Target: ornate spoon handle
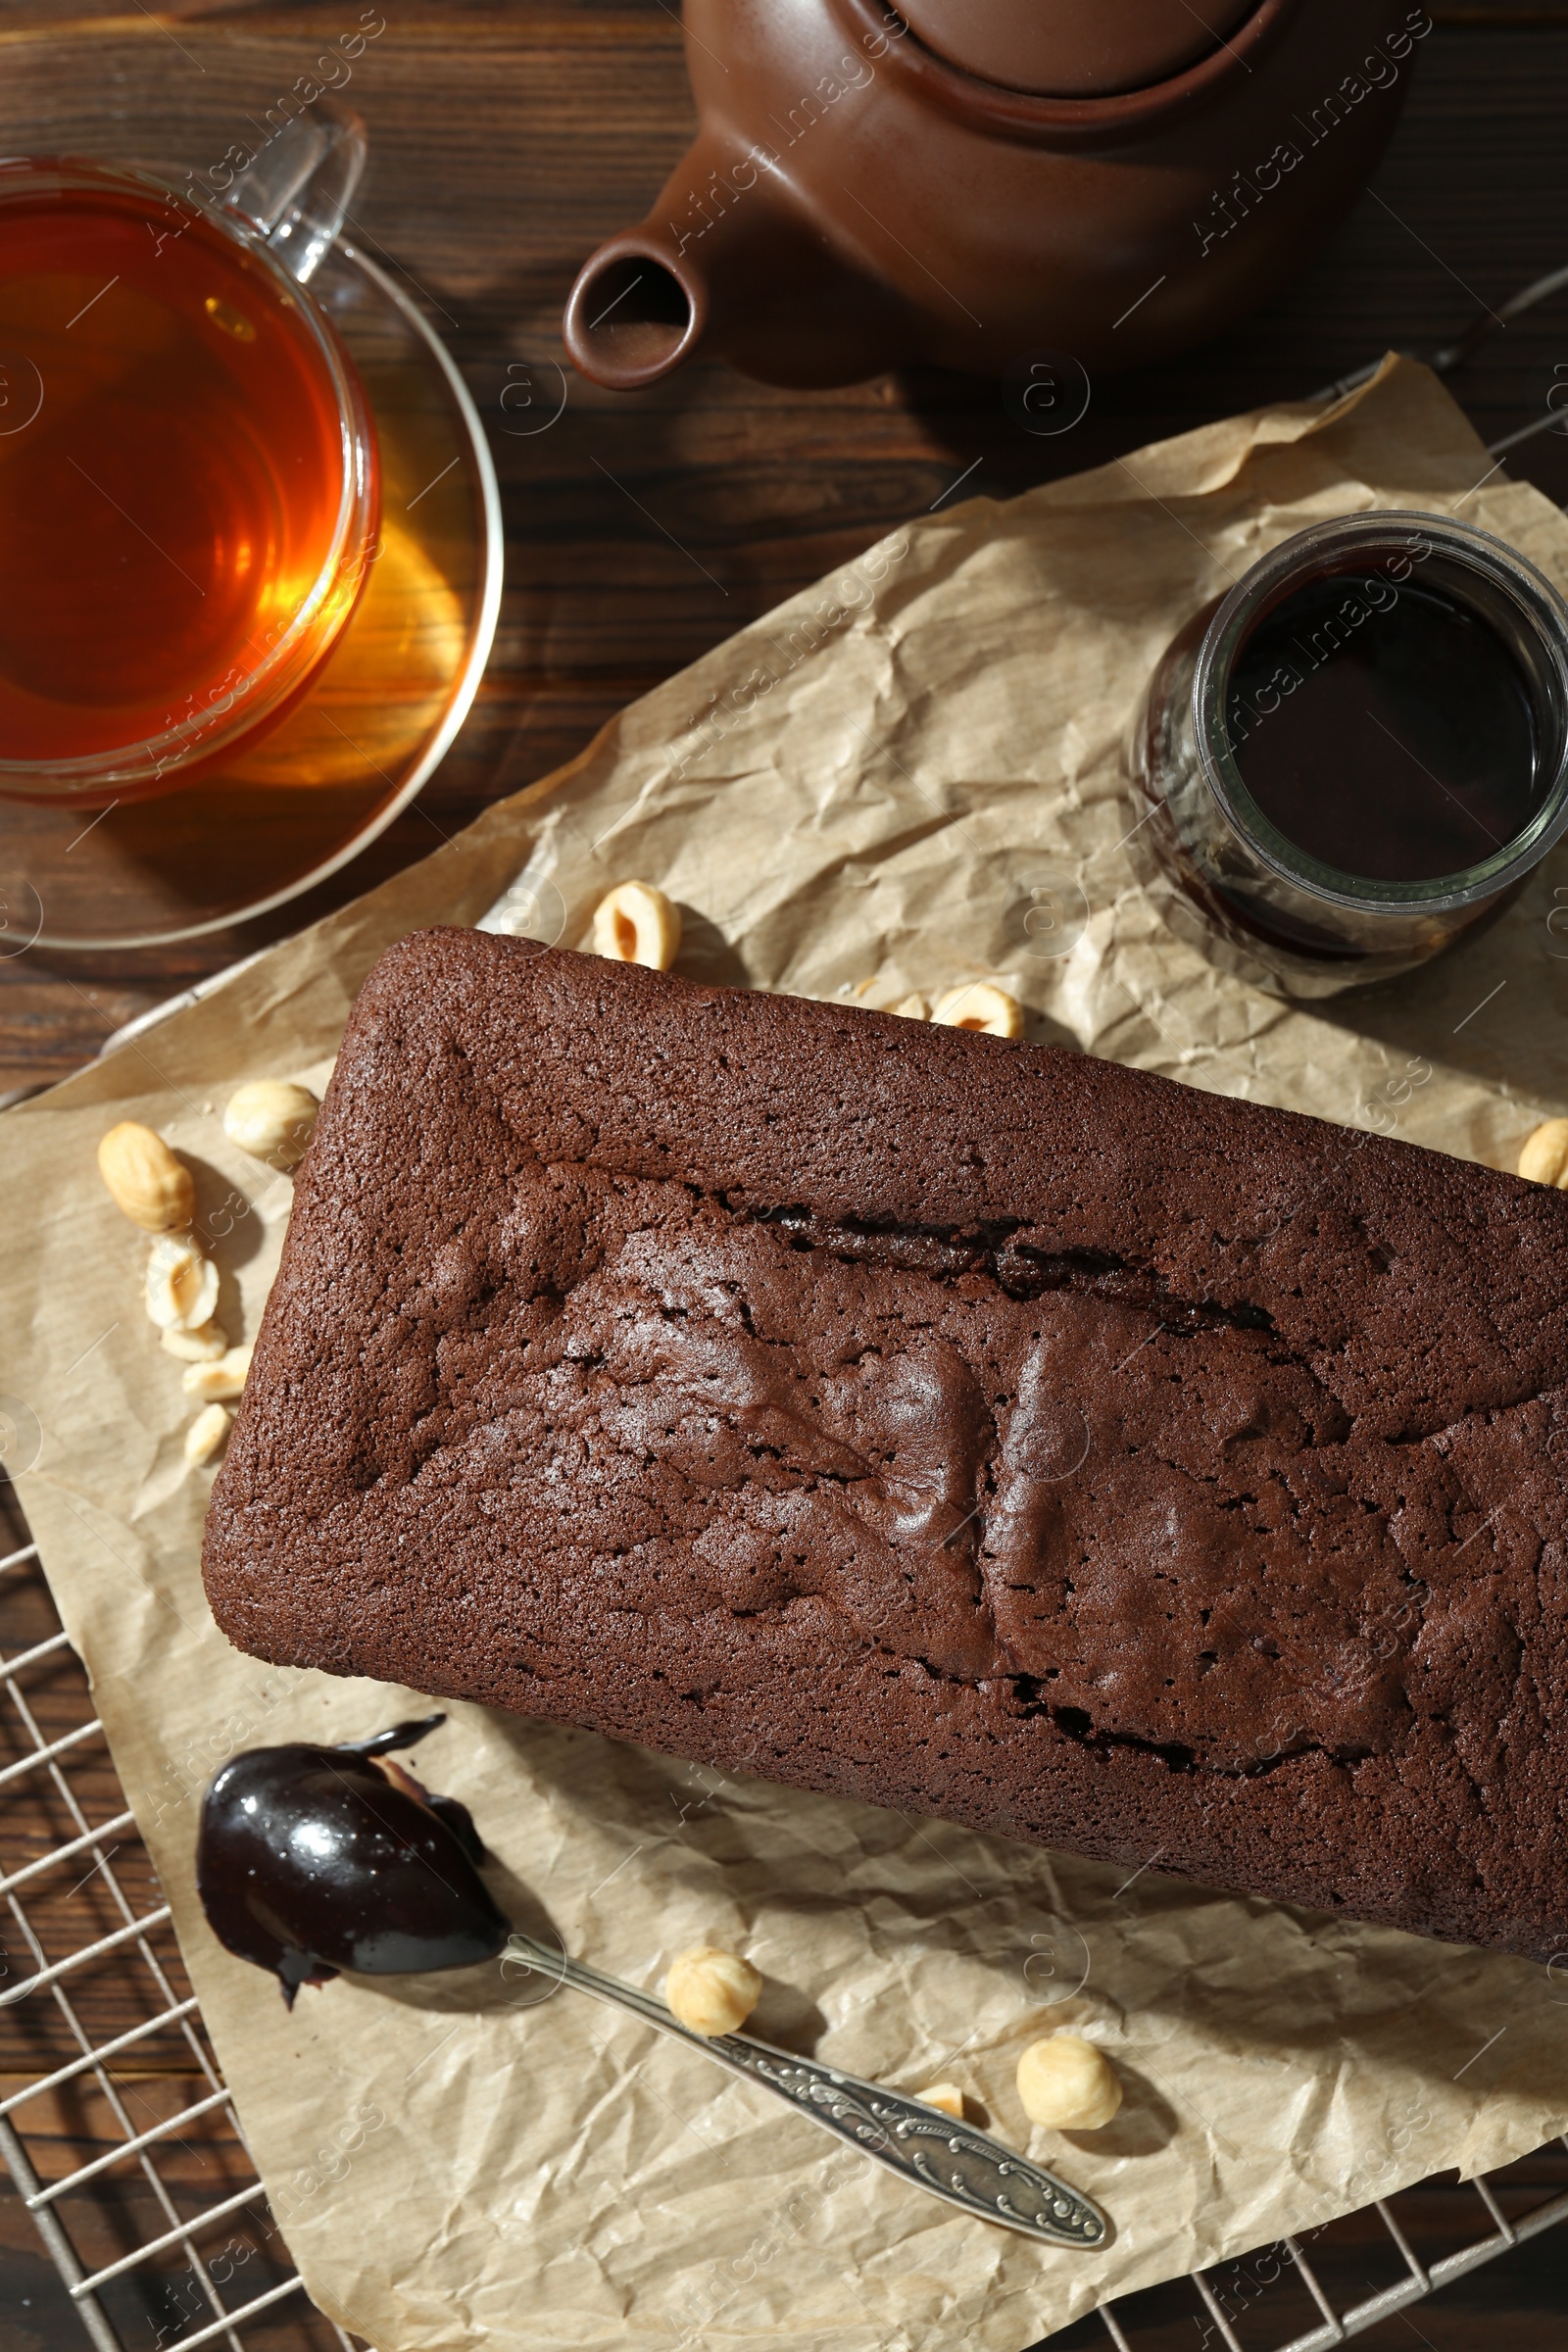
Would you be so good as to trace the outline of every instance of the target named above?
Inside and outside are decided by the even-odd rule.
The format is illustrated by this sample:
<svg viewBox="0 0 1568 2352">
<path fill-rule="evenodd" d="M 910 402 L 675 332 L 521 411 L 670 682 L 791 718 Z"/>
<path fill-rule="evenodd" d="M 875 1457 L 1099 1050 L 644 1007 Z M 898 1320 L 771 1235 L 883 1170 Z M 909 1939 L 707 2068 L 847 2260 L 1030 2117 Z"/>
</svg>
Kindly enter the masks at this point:
<svg viewBox="0 0 1568 2352">
<path fill-rule="evenodd" d="M 696 2049 L 736 2075 L 768 2087 L 796 2110 L 897 2175 L 973 2216 L 1055 2244 L 1092 2248 L 1103 2240 L 1107 2227 L 1102 2213 L 1081 2192 L 992 2138 L 912 2099 L 741 2034 L 706 2037 L 689 2031 L 654 1996 L 514 1932 L 501 1957 L 630 2013 Z"/>
</svg>

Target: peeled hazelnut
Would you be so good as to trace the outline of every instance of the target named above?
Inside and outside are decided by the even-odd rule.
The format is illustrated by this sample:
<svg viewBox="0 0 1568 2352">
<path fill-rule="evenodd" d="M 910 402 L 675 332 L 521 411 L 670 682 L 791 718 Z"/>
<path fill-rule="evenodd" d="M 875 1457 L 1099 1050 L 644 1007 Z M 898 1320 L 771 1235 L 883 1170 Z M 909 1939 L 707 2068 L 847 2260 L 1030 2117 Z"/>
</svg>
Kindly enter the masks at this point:
<svg viewBox="0 0 1568 2352">
<path fill-rule="evenodd" d="M 1523 1146 L 1518 1162 L 1518 1174 L 1526 1180 L 1559 1189 L 1568 1189 L 1568 1118 L 1557 1117 L 1546 1121 L 1535 1129 Z"/>
<path fill-rule="evenodd" d="M 754 2010 L 762 1988 L 762 1976 L 743 1957 L 715 1947 L 701 1946 L 681 1954 L 670 1967 L 665 1985 L 665 2000 L 678 2021 L 697 2034 L 710 2037 L 736 2032 Z"/>
<path fill-rule="evenodd" d="M 661 970 L 669 970 L 678 952 L 681 938 L 681 915 L 671 901 L 658 887 L 630 880 L 615 887 L 599 903 L 593 918 L 592 951 L 599 956 Z"/>
<path fill-rule="evenodd" d="M 914 993 L 907 996 L 890 1009 L 897 1015 L 903 1017 L 925 1021 L 931 1019 L 931 1007 L 929 1000 L 922 994 Z"/>
<path fill-rule="evenodd" d="M 933 1023 L 1012 1039 L 1022 1036 L 1023 1012 L 1017 1001 L 994 984 L 976 981 L 948 991 L 938 1002 L 931 1015 Z"/>
<path fill-rule="evenodd" d="M 137 1122 L 123 1121 L 111 1128 L 100 1141 L 97 1157 L 101 1177 L 120 1210 L 133 1222 L 149 1232 L 164 1233 L 189 1226 L 195 1212 L 194 1185 L 189 1171 L 156 1132 Z"/>
<path fill-rule="evenodd" d="M 162 1328 L 160 1337 L 163 1348 L 175 1357 L 189 1363 L 215 1361 L 228 1349 L 227 1336 L 217 1322 L 210 1322 L 193 1331 L 174 1325 Z"/>
<path fill-rule="evenodd" d="M 1114 2068 L 1101 2049 L 1082 2037 L 1063 2031 L 1033 2043 L 1022 2053 L 1017 2066 L 1017 2089 L 1030 2122 L 1062 2130 L 1096 2130 L 1108 2123 L 1119 2109 L 1124 2094 Z"/>
<path fill-rule="evenodd" d="M 230 1348 L 218 1359 L 191 1363 L 183 1374 L 182 1385 L 185 1393 L 208 1401 L 236 1397 L 242 1393 L 250 1364 L 252 1349 L 249 1344 Z"/>
<path fill-rule="evenodd" d="M 207 1405 L 187 1429 L 183 1444 L 184 1462 L 193 1467 L 205 1463 L 224 1442 L 229 1429 L 231 1416 L 223 1404 L 216 1401 Z"/>
<path fill-rule="evenodd" d="M 154 1242 L 145 1278 L 145 1305 L 150 1319 L 162 1329 L 172 1327 L 194 1332 L 210 1322 L 217 1302 L 219 1286 L 218 1269 L 189 1240 L 164 1235 Z"/>
<path fill-rule="evenodd" d="M 223 1128 L 228 1139 L 251 1155 L 282 1170 L 293 1168 L 303 1156 L 313 1135 L 319 1104 L 317 1097 L 301 1085 L 263 1079 L 243 1085 L 230 1097 L 223 1115 Z"/>
<path fill-rule="evenodd" d="M 963 2121 L 963 2098 L 961 2090 L 952 2082 L 940 2082 L 914 2094 L 919 2101 L 938 2110 L 956 2121 Z"/>
</svg>

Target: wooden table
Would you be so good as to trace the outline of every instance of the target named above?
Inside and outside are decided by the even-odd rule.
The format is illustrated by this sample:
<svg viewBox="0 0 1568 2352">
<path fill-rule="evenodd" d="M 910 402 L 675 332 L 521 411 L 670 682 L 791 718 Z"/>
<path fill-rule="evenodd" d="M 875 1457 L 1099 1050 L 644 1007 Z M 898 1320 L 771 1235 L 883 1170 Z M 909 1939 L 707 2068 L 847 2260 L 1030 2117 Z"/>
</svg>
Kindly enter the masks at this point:
<svg viewBox="0 0 1568 2352">
<path fill-rule="evenodd" d="M 1228 339 L 1145 376 L 1097 386 L 1088 417 L 1061 440 L 1032 439 L 1009 420 L 995 383 L 909 374 L 816 396 L 777 392 L 702 364 L 633 401 L 573 381 L 565 413 L 548 433 L 514 439 L 500 405 L 509 364 L 559 355 L 559 309 L 577 265 L 604 233 L 636 219 L 689 136 L 691 112 L 670 0 L 385 0 L 386 31 L 364 52 L 347 94 L 369 125 L 372 162 L 355 208 L 358 234 L 423 294 L 491 430 L 507 514 L 508 585 L 495 657 L 473 716 L 419 803 L 337 881 L 261 923 L 156 953 L 70 956 L 33 952 L 0 962 L 0 1090 L 29 1090 L 76 1067 L 118 1023 L 417 858 L 484 807 L 571 758 L 617 708 L 967 475 L 967 488 L 1004 496 L 1231 411 L 1306 392 L 1391 346 L 1427 353 L 1524 281 L 1568 262 L 1568 0 L 1437 0 L 1406 115 L 1375 185 L 1312 269 Z M 244 129 L 360 12 L 347 4 L 201 4 L 100 16 L 63 0 L 0 0 L 0 146 L 14 151 L 152 152 L 202 166 Z M 1364 2341 L 1469 2348 L 1484 2327 L 1491 2352 L 1542 2352 L 1568 2339 L 1568 2241 L 1544 2237 Z M 1453 385 L 1489 441 L 1541 415 L 1558 361 L 1568 367 L 1568 294 L 1494 337 Z M 0 2341 L 67 2352 L 74 2326 L 24 2216 L 0 2202 Z M 0 2018 L 0 2076 L 57 2062 L 51 2019 L 23 2010 Z M 1431 2247 L 1478 2234 L 1470 2193 L 1439 2185 L 1425 2193 L 1423 2225 Z M 1558 499 L 1568 495 L 1568 448 L 1549 435 L 1525 444 L 1515 467 Z M 112 2144 L 103 2120 L 80 2101 L 56 2119 L 63 2166 Z M 173 2048 L 150 2054 L 138 2097 L 189 2095 Z M 1192 2345 L 1191 2298 L 1140 2342 Z M 1568 2181 L 1565 2159 L 1544 2155 L 1517 2169 L 1522 2182 Z M 173 2309 L 149 2317 L 144 2342 L 179 2343 Z M 264 2340 L 298 2347 L 303 2326 L 282 2316 Z M 222 2151 L 194 2145 L 175 2161 L 220 2170 Z M 68 1721 L 73 1702 L 64 1683 L 39 1719 Z M 1354 2236 L 1335 2260 L 1355 2294 Z M 1062 2344 L 1105 2341 L 1097 2325 L 1073 2330 Z"/>
</svg>

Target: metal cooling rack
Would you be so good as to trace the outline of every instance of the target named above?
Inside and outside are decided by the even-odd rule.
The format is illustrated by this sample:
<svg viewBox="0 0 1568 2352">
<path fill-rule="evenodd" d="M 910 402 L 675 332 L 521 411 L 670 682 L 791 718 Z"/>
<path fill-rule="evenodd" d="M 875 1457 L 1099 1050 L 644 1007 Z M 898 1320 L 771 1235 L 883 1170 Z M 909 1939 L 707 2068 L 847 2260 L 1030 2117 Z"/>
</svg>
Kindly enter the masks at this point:
<svg viewBox="0 0 1568 2352">
<path fill-rule="evenodd" d="M 1414 2251 L 1396 2207 L 1413 2193 L 1406 2190 L 1364 2210 L 1377 2215 L 1406 2275 L 1361 2301 L 1338 2309 L 1298 2240 L 1292 2235 L 1247 2258 L 1188 2278 L 1202 2312 L 1191 2315 L 1200 2331 L 1200 2347 L 1223 2345 L 1226 2352 L 1324 2352 L 1397 2315 L 1537 2234 L 1568 2219 L 1568 2192 L 1550 2196 L 1510 2222 L 1487 2177 L 1470 2182 L 1493 2225 L 1485 2234 L 1424 2266 Z M 1271 2290 L 1293 2288 L 1316 2307 L 1319 2318 L 1286 2339 L 1276 2333 L 1261 2337 L 1256 2325 Z M 1118 2352 L 1139 2352 L 1144 2336 L 1124 2305 L 1103 2305 L 1096 2315 Z M 1245 2347 L 1235 2328 L 1248 2320 L 1250 2343 Z M 1568 2134 L 1558 2144 L 1568 2150 Z"/>
<path fill-rule="evenodd" d="M 0 2020 L 8 2030 L 0 2090 L 0 2153 L 91 2342 L 104 2352 L 186 2352 L 220 2343 L 233 2352 L 356 2352 L 355 2341 L 303 2301 L 304 2290 L 273 2222 L 180 1960 L 170 1916 L 127 1806 L 104 1804 L 122 1791 L 106 1762 L 85 1672 L 54 1611 L 32 1544 L 0 1556 L 0 1893 L 6 1904 Z M 106 2138 L 106 2117 L 123 2143 L 72 2167 L 72 2137 Z M 159 2113 L 147 2093 L 162 2086 L 171 2111 Z M 8 1982 L 27 1955 L 33 1971 L 20 1984 Z M 28 2041 L 46 2054 L 29 2064 Z"/>
<path fill-rule="evenodd" d="M 0 2154 L 97 2352 L 190 2352 L 220 2342 L 233 2352 L 357 2352 L 355 2341 L 310 2306 L 272 2220 L 179 1958 L 171 1919 L 127 1807 L 106 1803 L 107 1774 L 85 1673 L 55 1614 L 32 1544 L 0 1557 L 0 1799 L 5 1805 L 0 1892 L 34 1972 L 14 1987 L 0 1977 L 0 2024 L 39 2016 L 54 2048 L 36 2076 L 1 2060 Z M 1103 2306 L 1096 2316 L 1116 2352 L 1141 2352 L 1156 2324 L 1166 2342 L 1178 2293 L 1203 2347 L 1246 2352 L 1326 2352 L 1568 2217 L 1568 2190 L 1508 2218 L 1491 2180 L 1472 2183 L 1487 2220 L 1481 2235 L 1424 2265 L 1413 2248 L 1406 2191 L 1374 2206 L 1401 2274 L 1367 2299 L 1337 2308 L 1301 2243 L 1294 2238 L 1162 2291 L 1157 2323 L 1142 2315 L 1147 2296 Z M 92 2088 L 124 2143 L 67 2170 L 38 2104 Z M 163 2079 L 193 2077 L 196 2095 L 147 2124 L 133 2110 L 151 2059 L 162 2061 Z M 211 2180 L 166 2180 L 157 2159 L 174 2146 L 199 2157 Z M 92 1790 L 72 1786 L 87 1759 L 96 1761 Z M 61 2062 L 53 2057 L 63 2037 L 76 2053 Z"/>
</svg>

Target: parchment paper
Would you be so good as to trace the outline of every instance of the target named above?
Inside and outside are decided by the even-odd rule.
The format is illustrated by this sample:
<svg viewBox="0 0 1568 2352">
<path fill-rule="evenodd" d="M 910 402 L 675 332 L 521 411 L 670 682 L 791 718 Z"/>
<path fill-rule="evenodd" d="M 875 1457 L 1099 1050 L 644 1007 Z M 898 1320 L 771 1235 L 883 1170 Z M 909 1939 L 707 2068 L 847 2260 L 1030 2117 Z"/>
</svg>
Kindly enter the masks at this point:
<svg viewBox="0 0 1568 2352">
<path fill-rule="evenodd" d="M 770 1981 L 756 2030 L 904 2088 L 957 2080 L 1000 2132 L 1067 2172 L 1109 2209 L 1115 2238 L 1097 2256 L 1053 2251 L 949 2213 L 683 2049 L 546 1983 L 488 1973 L 306 1991 L 289 2017 L 270 1981 L 217 1949 L 192 1894 L 196 1796 L 223 1756 L 263 1740 L 366 1734 L 409 1708 L 409 1693 L 248 1662 L 217 1635 L 200 1594 L 197 1548 L 211 1473 L 181 1467 L 189 1402 L 137 1299 L 143 1246 L 98 1186 L 93 1149 L 114 1118 L 148 1119 L 192 1162 L 232 1337 L 255 1333 L 291 1192 L 225 1144 L 220 1114 L 231 1085 L 265 1073 L 322 1080 L 358 982 L 384 944 L 423 922 L 476 920 L 527 860 L 512 920 L 579 945 L 601 890 L 635 873 L 685 902 L 688 972 L 881 1005 L 971 976 L 998 976 L 1027 1003 L 1037 1035 L 1507 1166 L 1536 1119 L 1568 1106 L 1562 1025 L 1568 861 L 1559 854 L 1497 928 L 1420 976 L 1316 1013 L 1288 1008 L 1219 974 L 1163 927 L 1131 868 L 1121 751 L 1149 668 L 1175 627 L 1271 543 L 1316 517 L 1386 503 L 1459 512 L 1501 533 L 1568 582 L 1568 522 L 1539 494 L 1504 482 L 1437 382 L 1394 362 L 1333 413 L 1291 407 L 1220 424 L 1001 507 L 982 500 L 911 525 L 628 710 L 568 771 L 490 812 L 461 839 L 3 1123 L 8 1211 L 0 1241 L 13 1461 L 50 1578 L 94 1688 L 275 2210 L 317 2301 L 386 2352 L 482 2346 L 1023 2347 L 1111 2293 L 1247 2251 L 1449 2164 L 1475 2171 L 1525 2153 L 1568 2123 L 1568 1974 L 1162 1881 L 1155 1852 L 1112 1868 L 697 1769 L 585 1736 L 455 1707 L 416 1767 L 469 1803 L 529 1924 L 546 1918 L 566 1948 L 651 1986 L 678 1948 L 704 1935 L 746 1946 Z M 1026 2040 L 1068 2022 L 1106 2044 L 1129 2091 L 1121 2117 L 1100 2134 L 1027 2136 L 1011 2075 Z"/>
</svg>

